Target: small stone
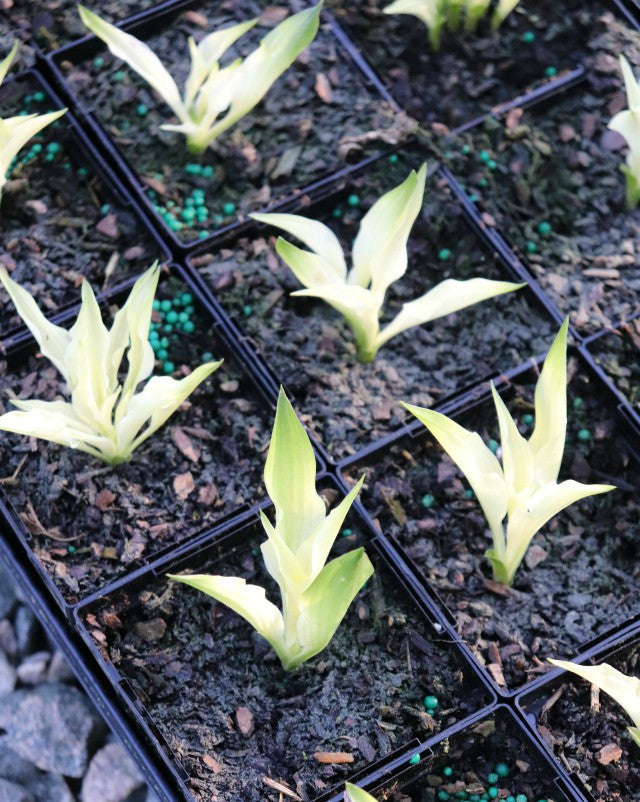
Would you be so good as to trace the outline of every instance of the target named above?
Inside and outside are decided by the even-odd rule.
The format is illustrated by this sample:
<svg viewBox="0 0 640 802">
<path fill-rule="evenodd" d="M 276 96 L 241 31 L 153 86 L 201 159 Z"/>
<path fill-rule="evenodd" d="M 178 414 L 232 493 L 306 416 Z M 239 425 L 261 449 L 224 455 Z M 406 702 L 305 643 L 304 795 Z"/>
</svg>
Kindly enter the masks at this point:
<svg viewBox="0 0 640 802">
<path fill-rule="evenodd" d="M 0 699 L 0 727 L 6 730 L 5 742 L 7 746 L 23 758 L 30 761 L 42 770 L 71 777 L 82 777 L 86 767 L 89 750 L 105 726 L 82 693 L 76 687 L 55 683 L 45 683 L 27 691 L 18 690 Z"/>
<path fill-rule="evenodd" d="M 67 682 L 74 679 L 74 674 L 67 662 L 63 654 L 60 650 L 56 650 L 53 655 L 49 664 L 47 675 L 47 682 Z"/>
<path fill-rule="evenodd" d="M 0 651 L 0 698 L 12 692 L 15 687 L 17 679 L 17 674 L 15 669 L 11 664 L 3 651 Z"/>
<path fill-rule="evenodd" d="M 14 622 L 18 650 L 20 654 L 24 655 L 29 654 L 35 651 L 41 642 L 41 627 L 34 613 L 27 606 L 20 606 L 16 614 Z"/>
<path fill-rule="evenodd" d="M 51 655 L 48 651 L 40 651 L 30 655 L 22 661 L 17 670 L 17 675 L 20 682 L 26 685 L 38 685 L 46 680 L 48 666 Z"/>
<path fill-rule="evenodd" d="M 66 782 L 61 776 L 53 774 L 43 774 L 39 773 L 35 778 L 26 784 L 28 789 L 33 796 L 35 802 L 75 802 L 75 798 L 71 792 Z"/>
<path fill-rule="evenodd" d="M 0 619 L 7 618 L 12 612 L 16 602 L 16 596 L 13 583 L 9 579 L 4 568 L 0 564 Z"/>
<path fill-rule="evenodd" d="M 120 743 L 114 742 L 107 745 L 94 754 L 82 784 L 81 798 L 82 802 L 124 802 L 134 791 L 142 786 L 144 781 L 133 761 Z"/>
<path fill-rule="evenodd" d="M 35 802 L 34 798 L 26 789 L 21 786 L 4 779 L 0 779 L 0 802 Z"/>
<path fill-rule="evenodd" d="M 241 733 L 245 738 L 249 737 L 253 734 L 255 727 L 253 715 L 249 709 L 249 708 L 243 706 L 236 709 L 236 720 Z"/>
<path fill-rule="evenodd" d="M 135 624 L 135 632 L 144 641 L 151 643 L 159 641 L 163 636 L 166 630 L 166 622 L 161 618 L 157 617 L 148 621 L 140 621 Z"/>
</svg>

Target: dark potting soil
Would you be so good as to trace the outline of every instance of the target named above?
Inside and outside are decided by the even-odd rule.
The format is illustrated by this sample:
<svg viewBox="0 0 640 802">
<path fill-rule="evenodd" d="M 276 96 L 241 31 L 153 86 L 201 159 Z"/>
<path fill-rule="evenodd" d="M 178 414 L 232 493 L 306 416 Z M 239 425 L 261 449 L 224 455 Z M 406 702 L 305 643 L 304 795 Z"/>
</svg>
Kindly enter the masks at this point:
<svg viewBox="0 0 640 802">
<path fill-rule="evenodd" d="M 266 98 L 251 113 L 224 134 L 201 157 L 188 153 L 183 135 L 158 130 L 161 124 L 172 122 L 170 110 L 133 71 L 106 52 L 100 52 L 101 65 L 97 68 L 95 59 L 69 68 L 66 72 L 71 87 L 105 127 L 137 175 L 167 225 L 184 241 L 194 240 L 242 216 L 283 199 L 345 166 L 340 147 L 344 137 L 357 137 L 392 125 L 393 117 L 378 95 L 366 88 L 357 69 L 341 49 L 325 24 L 316 39 L 270 90 Z M 268 0 L 232 0 L 221 4 L 208 0 L 196 13 L 179 15 L 171 27 L 147 40 L 181 88 L 188 74 L 187 35 L 200 39 L 209 31 L 261 15 L 263 23 L 244 35 L 223 59 L 224 63 L 252 51 L 269 29 L 284 18 L 284 7 L 266 9 Z M 189 217 L 195 190 L 203 192 L 206 216 L 202 221 Z M 304 0 L 294 0 L 289 4 L 291 13 L 309 6 Z M 357 159 L 361 153 L 349 146 L 349 157 Z"/>
<path fill-rule="evenodd" d="M 596 802 L 630 802 L 640 799 L 640 770 L 637 758 L 637 747 L 626 730 L 633 723 L 620 706 L 606 693 L 600 692 L 595 702 L 592 697 L 592 686 L 587 682 L 568 674 L 560 696 L 552 701 L 547 699 L 547 708 L 538 719 L 537 728 L 546 743 L 571 771 L 576 771 L 590 791 Z M 612 657 L 599 661 L 609 663 L 627 675 L 638 676 L 640 672 L 640 650 L 637 644 Z"/>
<path fill-rule="evenodd" d="M 141 560 L 220 522 L 243 506 L 259 502 L 263 496 L 263 450 L 270 436 L 271 417 L 232 358 L 226 358 L 222 366 L 204 382 L 156 433 L 135 451 L 131 461 L 113 468 L 88 455 L 41 440 L 3 433 L 0 449 L 5 494 L 30 535 L 33 551 L 53 580 L 65 601 L 71 604 L 139 565 Z M 29 355 L 26 360 L 2 364 L 2 412 L 10 410 L 9 395 L 47 400 L 66 396 L 63 381 L 48 360 Z M 174 364 L 173 376 L 179 378 L 206 360 L 224 355 L 222 345 L 203 314 L 198 313 L 194 335 L 168 336 L 168 359 L 156 363 L 155 374 L 163 375 L 167 361 Z M 161 283 L 157 297 L 172 299 L 186 290 L 182 283 L 173 278 Z"/>
<path fill-rule="evenodd" d="M 483 555 L 490 544 L 488 526 L 479 505 L 459 471 L 431 437 L 404 438 L 385 451 L 349 468 L 347 475 L 351 483 L 364 472 L 368 478 L 362 493 L 363 503 L 383 531 L 396 537 L 454 618 L 456 628 L 498 684 L 512 691 L 546 670 L 546 657 L 572 658 L 583 644 L 640 611 L 637 528 L 640 515 L 636 490 L 640 479 L 638 465 L 627 456 L 622 440 L 615 427 L 615 404 L 597 393 L 586 375 L 577 371 L 569 383 L 567 444 L 559 479 L 571 478 L 584 483 L 609 483 L 618 486 L 616 491 L 587 498 L 557 514 L 535 537 L 510 589 L 492 582 L 490 565 Z M 461 416 L 459 422 L 468 429 L 479 432 L 485 442 L 501 440 L 492 400 Z M 532 434 L 533 396 L 533 382 L 516 388 L 508 405 L 522 434 Z M 570 361 L 570 376 L 576 366 Z"/>
<path fill-rule="evenodd" d="M 147 231 L 141 226 L 131 210 L 118 201 L 84 153 L 64 116 L 46 128 L 21 150 L 3 193 L 0 226 L 3 248 L 0 260 L 15 280 L 32 294 L 48 317 L 66 306 L 79 303 L 82 278 L 88 278 L 96 292 L 105 292 L 144 270 L 164 255 Z M 44 113 L 55 108 L 35 79 L 26 78 L 4 84 L 0 89 L 0 101 L 5 117 L 22 111 Z M 7 294 L 3 289 L 0 293 L 0 336 L 24 326 Z"/>
<path fill-rule="evenodd" d="M 320 300 L 289 296 L 301 285 L 275 252 L 275 240 L 259 237 L 193 260 L 222 304 L 247 333 L 255 347 L 307 415 L 310 428 L 335 460 L 342 459 L 401 425 L 407 419 L 399 400 L 427 406 L 488 376 L 515 366 L 546 349 L 554 328 L 531 303 L 531 296 L 522 290 L 492 299 L 428 324 L 408 330 L 383 346 L 372 364 L 361 364 L 357 359 L 351 331 L 339 313 Z M 477 276 L 509 280 L 494 256 L 488 254 L 470 229 L 448 186 L 436 175 L 428 177 L 423 208 L 408 241 L 409 265 L 406 275 L 388 289 L 383 322 L 391 320 L 405 302 L 415 299 L 446 278 L 467 279 Z M 378 198 L 405 180 L 411 168 L 421 163 L 415 154 L 406 153 L 379 160 L 328 203 L 307 213 L 309 217 L 320 219 L 335 230 L 347 254 L 363 216 Z"/>
<path fill-rule="evenodd" d="M 13 21 L 9 22 L 6 17 L 6 13 L 0 8 L 0 60 L 4 59 L 9 53 L 17 39 L 28 40 L 28 33 Z M 12 63 L 11 72 L 13 73 L 30 67 L 34 64 L 36 57 L 34 50 L 26 41 L 21 41 L 18 51 Z"/>
<path fill-rule="evenodd" d="M 551 81 L 554 76 L 578 66 L 590 51 L 592 42 L 606 27 L 602 2 L 571 0 L 559 4 L 549 0 L 523 0 L 505 21 L 497 34 L 491 35 L 488 21 L 483 21 L 475 35 L 445 34 L 440 52 L 433 54 L 428 43 L 426 26 L 413 15 L 385 15 L 381 10 L 390 4 L 385 0 L 332 0 L 329 7 L 362 50 L 394 98 L 406 112 L 423 124 L 436 122 L 454 128 L 490 110 L 494 106 Z"/>
<path fill-rule="evenodd" d="M 76 0 L 47 0 L 46 4 L 36 3 L 15 2 L 4 12 L 8 20 L 9 28 L 18 36 L 27 40 L 33 40 L 45 52 L 52 51 L 69 42 L 87 35 L 88 31 L 79 17 Z M 158 4 L 158 0 L 85 0 L 82 4 L 99 15 L 108 22 L 116 23 Z"/>
<path fill-rule="evenodd" d="M 611 27 L 592 42 L 591 72 L 586 80 L 552 105 L 526 111 L 514 110 L 503 119 L 490 121 L 453 142 L 451 167 L 481 208 L 490 214 L 557 307 L 571 316 L 573 324 L 586 335 L 637 309 L 640 286 L 640 208 L 630 212 L 625 205 L 625 180 L 619 168 L 625 162 L 626 146 L 622 137 L 606 128 L 615 112 L 627 106 L 616 54 L 623 52 L 637 71 L 640 64 L 640 37 L 609 18 Z"/>
<path fill-rule="evenodd" d="M 478 799 L 492 787 L 498 789 L 499 799 L 524 793 L 531 802 L 542 802 L 547 799 L 559 802 L 567 798 L 560 796 L 550 771 L 532 750 L 530 744 L 512 718 L 499 711 L 432 748 L 433 755 L 419 763 L 420 779 L 399 788 L 392 787 L 375 793 L 378 802 L 433 802 L 439 799 L 438 792 L 447 792 L 450 799 Z M 496 768 L 500 771 L 496 780 Z"/>
<path fill-rule="evenodd" d="M 410 746 L 413 739 L 425 740 L 489 701 L 458 659 L 451 645 L 438 637 L 416 607 L 401 590 L 397 579 L 382 562 L 376 562 L 377 571 L 358 595 L 327 649 L 292 673 L 286 675 L 274 653 L 243 619 L 208 597 L 182 585 L 161 579 L 136 591 L 125 590 L 95 607 L 84 619 L 102 652 L 129 682 L 156 726 L 189 775 L 188 784 L 196 799 L 226 802 L 277 802 L 280 794 L 262 778 L 284 783 L 307 802 L 389 752 Z M 265 539 L 261 527 L 252 527 L 232 553 L 223 545 L 214 559 L 208 551 L 188 563 L 185 570 L 238 576 L 267 588 L 267 597 L 278 602 L 279 592 L 264 568 L 258 545 Z M 338 539 L 338 551 L 345 552 L 361 542 L 356 518 L 346 519 L 353 534 Z M 422 705 L 425 694 L 436 696 L 440 704 L 431 716 Z M 321 753 L 343 753 L 334 759 Z"/>
<path fill-rule="evenodd" d="M 614 331 L 595 341 L 588 347 L 596 361 L 602 368 L 620 391 L 627 399 L 636 411 L 640 411 L 640 367 L 638 357 L 640 349 L 640 319 L 636 318 L 618 326 Z"/>
</svg>

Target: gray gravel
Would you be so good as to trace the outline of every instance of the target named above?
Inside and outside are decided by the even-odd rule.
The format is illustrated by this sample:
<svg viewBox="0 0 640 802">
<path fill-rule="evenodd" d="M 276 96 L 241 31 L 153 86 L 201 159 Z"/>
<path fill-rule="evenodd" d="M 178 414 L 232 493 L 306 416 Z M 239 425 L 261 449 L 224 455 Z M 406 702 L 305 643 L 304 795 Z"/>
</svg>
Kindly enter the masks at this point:
<svg viewBox="0 0 640 802">
<path fill-rule="evenodd" d="M 47 638 L 34 614 L 23 602 L 0 564 L 0 802 L 157 802 L 156 796 L 146 789 L 143 779 L 123 747 L 109 733 L 90 701 L 79 688 L 63 655 Z"/>
</svg>

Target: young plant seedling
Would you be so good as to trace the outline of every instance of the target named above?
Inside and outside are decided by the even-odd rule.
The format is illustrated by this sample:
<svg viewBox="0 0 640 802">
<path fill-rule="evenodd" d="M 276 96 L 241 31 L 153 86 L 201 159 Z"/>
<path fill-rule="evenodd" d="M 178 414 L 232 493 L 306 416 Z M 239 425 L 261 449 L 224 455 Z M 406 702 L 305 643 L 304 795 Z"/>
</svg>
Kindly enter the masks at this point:
<svg viewBox="0 0 640 802">
<path fill-rule="evenodd" d="M 358 357 L 364 363 L 371 362 L 383 344 L 403 331 L 446 315 L 491 297 L 519 289 L 523 284 L 477 278 L 466 280 L 446 279 L 418 299 L 404 304 L 397 316 L 381 330 L 379 321 L 387 289 L 395 281 L 403 276 L 408 266 L 407 241 L 412 226 L 421 209 L 426 176 L 426 163 L 417 174 L 414 170 L 403 183 L 380 198 L 363 218 L 352 251 L 353 268 L 348 272 L 340 243 L 332 230 L 320 222 L 296 215 L 275 213 L 250 215 L 253 219 L 275 226 L 295 236 L 310 248 L 312 252 L 301 249 L 281 237 L 277 239 L 276 250 L 306 289 L 293 292 L 293 296 L 321 298 L 343 315 L 354 334 Z"/>
<path fill-rule="evenodd" d="M 626 201 L 629 209 L 634 209 L 640 202 L 640 83 L 636 79 L 630 66 L 624 55 L 620 54 L 619 59 L 621 71 L 624 78 L 628 108 L 617 113 L 608 124 L 608 128 L 615 131 L 624 137 L 629 148 L 625 164 L 620 167 L 626 179 Z"/>
<path fill-rule="evenodd" d="M 182 380 L 153 376 L 139 393 L 136 387 L 152 374 L 154 363 L 154 353 L 148 339 L 153 300 L 159 276 L 157 262 L 136 281 L 124 306 L 117 312 L 110 330 L 105 327 L 93 291 L 86 280 L 82 286 L 82 304 L 76 323 L 68 330 L 52 324 L 39 310 L 30 294 L 9 277 L 5 268 L 0 266 L 0 280 L 8 292 L 20 316 L 36 339 L 43 355 L 52 361 L 66 382 L 71 401 L 10 400 L 17 409 L 0 416 L 0 429 L 43 439 L 85 452 L 113 465 L 129 460 L 133 452 L 165 422 L 196 387 L 220 366 L 222 360 L 201 365 Z M 117 376 L 126 350 L 128 370 L 123 384 Z"/>
<path fill-rule="evenodd" d="M 66 112 L 66 108 L 40 115 L 36 114 L 19 115 L 7 118 L 0 118 L 0 200 L 2 196 L 2 191 L 7 181 L 7 174 L 13 160 L 24 145 L 35 135 Z M 18 50 L 18 43 L 16 42 L 8 55 L 0 64 L 0 84 L 2 83 Z"/>
<path fill-rule="evenodd" d="M 363 548 L 354 549 L 324 565 L 346 516 L 362 485 L 364 476 L 340 504 L 326 515 L 324 502 L 315 489 L 316 460 L 311 444 L 290 403 L 281 388 L 264 475 L 267 491 L 275 507 L 275 527 L 261 511 L 261 521 L 268 538 L 261 546 L 265 567 L 278 584 L 282 599 L 282 612 L 268 599 L 262 587 L 246 583 L 243 578 L 211 575 L 169 575 L 169 578 L 183 582 L 225 604 L 248 621 L 270 644 L 280 659 L 284 670 L 292 670 L 324 649 L 332 638 L 354 597 L 374 571 L 373 567 Z"/>
<path fill-rule="evenodd" d="M 272 85 L 314 39 L 318 30 L 322 1 L 315 6 L 285 19 L 266 35 L 255 50 L 244 59 L 238 58 L 221 68 L 218 60 L 239 38 L 257 23 L 255 19 L 213 32 L 196 44 L 194 38 L 189 39 L 191 66 L 182 97 L 174 80 L 155 53 L 143 42 L 105 21 L 83 6 L 78 6 L 81 20 L 94 34 L 103 40 L 114 55 L 123 60 L 156 90 L 178 118 L 179 124 L 162 125 L 161 129 L 185 134 L 190 153 L 201 154 L 220 135 L 244 116 L 259 103 Z"/>
<path fill-rule="evenodd" d="M 450 32 L 457 33 L 463 26 L 465 31 L 474 32 L 480 21 L 488 14 L 491 4 L 491 0 L 396 0 L 382 10 L 387 14 L 412 14 L 421 20 L 427 27 L 430 44 L 435 53 L 441 48 L 442 30 L 446 26 Z M 491 16 L 491 25 L 493 32 L 497 31 L 504 20 L 518 4 L 520 0 L 499 0 Z"/>
<path fill-rule="evenodd" d="M 485 553 L 492 563 L 494 580 L 511 586 L 518 568 L 534 536 L 542 526 L 561 510 L 580 499 L 615 489 L 613 485 L 597 484 L 587 485 L 571 480 L 556 483 L 563 456 L 567 422 L 566 403 L 566 350 L 568 318 L 564 322 L 547 356 L 535 389 L 535 429 L 528 442 L 520 433 L 508 410 L 492 383 L 491 388 L 499 420 L 503 466 L 477 433 L 469 431 L 444 415 L 434 411 L 403 403 L 404 407 L 423 423 L 465 475 L 480 502 L 492 534 L 494 546 Z M 508 519 L 505 532 L 502 522 L 506 515 Z"/>
<path fill-rule="evenodd" d="M 548 659 L 554 665 L 576 674 L 594 685 L 612 697 L 625 710 L 635 725 L 627 728 L 636 745 L 640 746 L 640 678 L 626 675 L 606 663 L 595 666 L 584 666 L 568 661 Z"/>
<path fill-rule="evenodd" d="M 375 798 L 362 789 L 350 783 L 345 784 L 344 802 L 378 802 Z"/>
</svg>

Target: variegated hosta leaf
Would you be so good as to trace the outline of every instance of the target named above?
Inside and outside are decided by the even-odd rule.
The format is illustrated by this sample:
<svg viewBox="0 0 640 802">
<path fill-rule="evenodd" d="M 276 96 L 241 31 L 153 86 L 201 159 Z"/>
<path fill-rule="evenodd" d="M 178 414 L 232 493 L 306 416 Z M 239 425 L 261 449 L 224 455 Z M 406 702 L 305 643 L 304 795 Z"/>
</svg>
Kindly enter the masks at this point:
<svg viewBox="0 0 640 802">
<path fill-rule="evenodd" d="M 623 673 L 606 663 L 595 666 L 586 666 L 568 661 L 549 659 L 550 663 L 578 675 L 611 696 L 625 711 L 633 721 L 635 726 L 627 728 L 635 742 L 640 746 L 640 679 Z"/>
<path fill-rule="evenodd" d="M 0 85 L 5 77 L 13 61 L 18 50 L 19 45 L 18 41 L 15 41 L 8 55 L 0 63 Z"/>
<path fill-rule="evenodd" d="M 12 298 L 21 317 L 37 341 L 43 354 L 53 362 L 64 378 L 72 401 L 17 400 L 12 402 L 18 409 L 0 416 L 0 429 L 37 437 L 84 451 L 113 464 L 130 459 L 132 452 L 160 427 L 201 382 L 220 366 L 221 361 L 206 363 L 181 380 L 165 377 L 152 377 L 140 392 L 136 393 L 137 385 L 149 377 L 153 367 L 153 351 L 148 341 L 152 305 L 159 275 L 157 262 L 137 280 L 125 304 L 116 315 L 110 331 L 103 324 L 99 306 L 87 281 L 82 285 L 82 304 L 77 320 L 68 331 L 47 321 L 28 292 L 11 279 L 4 268 L 0 267 L 0 279 Z M 118 373 L 126 350 L 128 370 L 124 385 L 119 384 Z"/>
<path fill-rule="evenodd" d="M 446 0 L 396 0 L 382 10 L 386 14 L 411 14 L 421 20 L 427 28 L 430 45 L 434 51 L 439 51 L 441 44 L 441 34 L 443 26 L 447 19 L 446 10 Z"/>
<path fill-rule="evenodd" d="M 112 53 L 123 60 L 156 90 L 178 118 L 179 123 L 160 126 L 164 129 L 186 135 L 188 148 L 194 153 L 202 153 L 217 137 L 243 117 L 257 105 L 277 79 L 313 40 L 318 30 L 322 0 L 317 5 L 287 18 L 266 35 L 255 50 L 244 60 L 240 58 L 221 69 L 218 60 L 238 39 L 258 22 L 254 19 L 211 33 L 198 44 L 191 38 L 189 42 L 191 66 L 182 98 L 174 80 L 156 55 L 144 42 L 108 23 L 86 8 L 79 6 L 80 18 L 91 31 L 105 42 Z"/>
<path fill-rule="evenodd" d="M 493 13 L 492 20 L 492 27 L 495 32 L 498 29 L 504 20 L 509 16 L 519 3 L 521 0 L 498 0 L 498 3 Z"/>
<path fill-rule="evenodd" d="M 44 128 L 67 112 L 67 108 L 40 115 L 36 114 L 17 116 L 5 119 L 0 119 L 0 193 L 7 180 L 6 176 L 13 159 L 27 142 Z"/>
<path fill-rule="evenodd" d="M 503 466 L 476 433 L 472 433 L 438 412 L 402 404 L 425 425 L 466 476 L 481 504 L 493 536 L 493 547 L 485 554 L 492 562 L 495 580 L 510 585 L 533 537 L 551 518 L 577 500 L 616 489 L 612 485 L 596 484 L 586 485 L 572 480 L 556 483 L 563 453 L 566 427 L 566 343 L 568 323 L 566 318 L 546 358 L 535 392 L 536 426 L 528 442 L 519 432 L 506 406 L 492 385 L 491 389 L 499 420 Z M 506 514 L 508 520 L 505 534 L 502 522 Z"/>
<path fill-rule="evenodd" d="M 188 583 L 227 604 L 253 625 L 271 644 L 286 670 L 291 670 L 324 649 L 335 632 L 357 592 L 373 572 L 373 567 L 362 547 L 347 553 L 325 565 L 331 548 L 362 485 L 363 478 L 338 506 L 327 515 L 324 504 L 315 487 L 316 461 L 311 444 L 290 403 L 281 388 L 265 471 L 265 484 L 276 509 L 275 526 L 262 511 L 261 520 L 268 538 L 261 547 L 266 569 L 278 584 L 282 599 L 282 614 L 265 596 L 264 589 L 244 584 L 244 579 L 198 576 L 171 577 Z"/>
<path fill-rule="evenodd" d="M 622 135 L 629 147 L 626 164 L 621 166 L 627 182 L 626 199 L 628 208 L 635 208 L 640 202 L 640 85 L 624 55 L 620 54 L 619 58 L 621 71 L 624 79 L 627 98 L 628 109 L 619 112 L 611 120 L 608 127 Z"/>
<path fill-rule="evenodd" d="M 344 802 L 378 802 L 375 798 L 362 789 L 350 783 L 346 783 L 345 786 Z"/>
<path fill-rule="evenodd" d="M 279 237 L 275 249 L 304 286 L 304 290 L 293 292 L 293 296 L 321 298 L 342 314 L 354 333 L 359 360 L 371 362 L 381 346 L 399 333 L 497 295 L 516 290 L 525 285 L 479 278 L 462 281 L 447 279 L 416 300 L 404 304 L 397 316 L 380 332 L 380 321 L 386 288 L 405 273 L 407 266 L 407 239 L 422 205 L 427 168 L 425 163 L 418 172 L 412 171 L 405 181 L 378 200 L 363 218 L 353 248 L 353 266 L 348 275 L 341 246 L 335 234 L 322 223 L 299 216 L 286 214 L 252 214 L 253 218 L 286 231 L 301 240 L 311 251 L 304 250 Z"/>
</svg>

